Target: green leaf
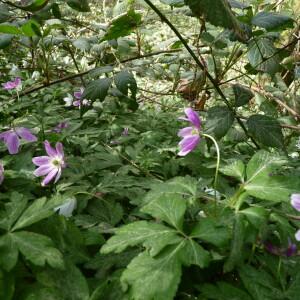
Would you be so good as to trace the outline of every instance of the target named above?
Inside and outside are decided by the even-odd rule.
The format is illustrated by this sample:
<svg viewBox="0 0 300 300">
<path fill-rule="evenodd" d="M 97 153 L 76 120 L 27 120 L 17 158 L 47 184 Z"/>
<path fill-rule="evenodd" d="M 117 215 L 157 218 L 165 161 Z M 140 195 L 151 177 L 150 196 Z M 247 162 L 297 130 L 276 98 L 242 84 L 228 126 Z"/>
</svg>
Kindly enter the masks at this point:
<svg viewBox="0 0 300 300">
<path fill-rule="evenodd" d="M 160 0 L 160 2 L 161 2 L 168 5 L 176 7 L 179 7 L 184 6 L 184 0 Z"/>
<path fill-rule="evenodd" d="M 248 40 L 240 25 L 239 26 L 239 22 L 233 13 L 230 6 L 226 0 L 185 0 L 185 2 L 190 8 L 194 14 L 198 17 L 200 17 L 204 15 L 205 19 L 213 25 L 223 27 L 228 29 L 232 29 L 236 33 L 240 40 Z"/>
<path fill-rule="evenodd" d="M 279 50 L 274 47 L 273 41 L 269 38 L 264 37 L 257 39 L 253 39 L 248 45 L 248 54 L 247 52 L 248 59 L 252 67 L 259 71 L 268 73 L 273 74 L 280 70 L 280 62 L 281 60 L 277 52 Z"/>
<path fill-rule="evenodd" d="M 8 47 L 11 43 L 14 36 L 10 34 L 1 34 L 0 37 L 0 49 L 4 49 Z"/>
<path fill-rule="evenodd" d="M 200 268 L 204 268 L 208 266 L 210 261 L 210 256 L 209 252 L 203 249 L 203 247 L 193 240 L 191 239 L 185 239 L 185 244 L 181 251 L 180 251 L 182 263 L 186 266 L 195 265 L 199 266 Z"/>
<path fill-rule="evenodd" d="M 249 132 L 254 138 L 254 139 L 263 144 L 270 147 L 283 148 L 284 146 L 284 139 L 280 124 L 278 122 L 276 119 L 269 116 L 261 115 L 253 115 L 247 120 L 247 124 Z"/>
<path fill-rule="evenodd" d="M 1 33 L 14 34 L 18 35 L 19 33 L 21 36 L 22 32 L 18 27 L 17 27 L 13 25 L 5 24 L 0 24 L 0 31 Z"/>
<path fill-rule="evenodd" d="M 82 12 L 90 12 L 90 8 L 89 5 L 88 0 L 68 0 L 67 3 L 71 8 L 77 11 Z"/>
<path fill-rule="evenodd" d="M 116 230 L 115 235 L 109 239 L 106 243 L 101 249 L 101 253 L 106 254 L 112 252 L 120 253 L 128 247 L 131 246 L 135 246 L 141 244 L 145 247 L 150 249 L 150 255 L 153 256 L 157 254 L 167 245 L 177 243 L 182 239 L 177 235 L 177 231 L 161 224 L 143 221 L 139 221 L 124 226 Z"/>
<path fill-rule="evenodd" d="M 36 36 L 42 36 L 40 29 L 40 25 L 35 21 L 33 20 L 29 20 L 29 21 L 22 25 L 21 29 L 23 33 L 27 36 L 31 37 Z"/>
<path fill-rule="evenodd" d="M 102 102 L 104 101 L 107 95 L 112 82 L 112 79 L 110 78 L 105 78 L 101 79 L 95 80 L 89 83 L 85 89 L 83 94 L 82 97 L 84 99 L 88 99 L 94 101 L 98 99 Z"/>
<path fill-rule="evenodd" d="M 64 265 L 62 255 L 57 249 L 53 247 L 53 244 L 51 239 L 43 235 L 31 232 L 21 231 L 22 232 L 17 232 L 9 234 L 11 238 L 21 253 L 30 261 L 34 264 L 39 266 L 43 266 L 47 263 L 54 268 L 58 268 L 62 269 Z"/>
<path fill-rule="evenodd" d="M 137 88 L 137 84 L 135 79 L 132 73 L 131 73 L 126 70 L 124 70 L 115 75 L 114 79 L 116 86 L 121 93 L 127 96 L 128 96 L 129 92 L 130 90 L 131 92 L 131 98 L 135 99 L 136 97 Z"/>
<path fill-rule="evenodd" d="M 51 201 L 46 199 L 48 198 L 41 198 L 33 202 L 23 213 L 13 227 L 11 231 L 15 231 L 15 230 L 23 228 L 33 224 L 54 214 L 55 213 L 54 208 L 66 202 L 66 198 L 65 197 L 55 196 L 57 197 L 52 197 Z"/>
<path fill-rule="evenodd" d="M 211 134 L 213 134 L 216 138 L 220 138 L 226 135 L 226 134 L 231 127 L 234 121 L 234 116 L 233 112 L 228 109 L 227 107 L 223 106 L 216 106 L 209 109 L 208 112 L 206 126 L 205 124 L 206 133 Z"/>
<path fill-rule="evenodd" d="M 59 300 L 89 300 L 89 288 L 87 282 L 85 278 L 79 269 L 72 263 L 65 259 L 65 266 L 64 270 L 44 269 L 42 273 L 38 274 L 38 281 L 45 286 L 53 289 L 60 297 L 55 299 Z"/>
<path fill-rule="evenodd" d="M 183 220 L 184 214 L 186 210 L 186 201 L 182 197 L 178 195 L 173 195 L 163 194 L 156 198 L 141 209 L 142 212 L 149 214 L 154 217 L 164 221 L 170 225 L 178 229 L 182 229 Z"/>
<path fill-rule="evenodd" d="M 256 177 L 261 176 L 269 176 L 270 173 L 280 166 L 284 165 L 286 162 L 286 160 L 282 158 L 282 157 L 275 153 L 270 153 L 264 150 L 260 150 L 252 157 L 247 166 L 246 173 L 247 177 L 247 181 L 248 183 L 255 179 Z"/>
<path fill-rule="evenodd" d="M 235 97 L 235 106 L 237 107 L 242 106 L 246 104 L 250 101 L 250 99 L 254 97 L 254 95 L 251 91 L 251 90 L 247 88 L 242 85 L 238 84 L 234 84 L 233 87 L 233 89 Z"/>
<path fill-rule="evenodd" d="M 73 46 L 78 49 L 82 51 L 89 51 L 91 47 L 90 43 L 88 39 L 83 37 L 81 37 L 77 39 L 72 42 Z"/>
<path fill-rule="evenodd" d="M 15 289 L 15 280 L 13 274 L 4 272 L 1 269 L 0 271 L 0 299 L 7 300 L 11 300 L 13 297 Z"/>
<path fill-rule="evenodd" d="M 244 182 L 245 174 L 245 166 L 242 160 L 233 160 L 227 161 L 225 165 L 220 168 L 220 172 L 228 176 L 233 177 L 237 179 L 241 182 Z"/>
<path fill-rule="evenodd" d="M 142 203 L 148 203 L 153 200 L 160 197 L 163 194 L 167 194 L 171 197 L 173 195 L 179 195 L 184 196 L 186 201 L 191 204 L 196 201 L 197 187 L 197 181 L 195 178 L 188 176 L 184 177 L 175 177 L 165 182 L 161 183 L 154 184 L 149 192 L 145 196 Z"/>
<path fill-rule="evenodd" d="M 12 238 L 9 234 L 7 234 L 0 237 L 0 265 L 4 270 L 9 271 L 16 265 L 18 258 L 18 250 Z"/>
<path fill-rule="evenodd" d="M 18 6 L 22 8 L 22 10 L 30 11 L 31 12 L 35 12 L 40 10 L 46 6 L 49 0 L 35 0 L 30 2 L 32 2 L 32 3 L 28 5 L 24 6 Z"/>
<path fill-rule="evenodd" d="M 277 202 L 285 202 L 289 201 L 291 193 L 294 193 L 300 189 L 300 180 L 296 177 L 273 176 L 271 173 L 270 176 L 258 176 L 253 180 L 249 183 L 244 186 L 245 189 L 250 195 L 260 199 L 272 201 Z"/>
<path fill-rule="evenodd" d="M 248 220 L 252 225 L 258 229 L 267 221 L 268 213 L 265 208 L 258 206 L 253 206 L 240 211 L 240 213 L 245 215 Z"/>
<path fill-rule="evenodd" d="M 132 33 L 135 28 L 142 23 L 141 22 L 142 15 L 132 10 L 129 11 L 113 19 L 106 33 L 102 39 L 102 41 L 107 40 L 111 40 L 126 36 Z"/>
<path fill-rule="evenodd" d="M 5 230 L 10 230 L 13 225 L 25 209 L 27 204 L 27 199 L 21 194 L 17 192 L 13 192 L 11 195 L 10 202 L 5 204 L 6 211 L 1 211 L 0 216 L 0 228 L 4 229 Z"/>
<path fill-rule="evenodd" d="M 267 272 L 261 268 L 255 268 L 249 265 L 243 265 L 238 271 L 244 285 L 248 291 L 251 295 L 253 299 L 260 300 L 265 300 L 284 299 L 284 296 L 281 290 L 279 290 L 280 284 L 273 279 L 269 272 Z"/>
<path fill-rule="evenodd" d="M 217 282 L 215 285 L 211 284 L 204 284 L 204 285 L 200 287 L 201 291 L 201 295 L 208 299 L 219 300 L 252 300 L 252 298 L 244 291 L 228 283 L 224 282 Z"/>
<path fill-rule="evenodd" d="M 224 265 L 224 272 L 229 272 L 233 270 L 235 266 L 237 266 L 241 264 L 243 259 L 243 249 L 245 234 L 245 229 L 244 216 L 241 214 L 237 214 L 235 217 L 233 232 L 233 236 L 232 240 L 230 253 L 228 258 Z"/>
<path fill-rule="evenodd" d="M 216 221 L 211 218 L 203 218 L 197 223 L 199 224 L 195 225 L 190 234 L 191 239 L 192 238 L 196 238 L 200 239 L 205 242 L 210 243 L 217 246 L 224 246 L 229 240 L 229 234 L 228 230 L 224 227 L 219 225 Z"/>
<path fill-rule="evenodd" d="M 257 14 L 252 18 L 251 23 L 256 26 L 264 28 L 268 30 L 283 30 L 287 28 L 292 28 L 293 26 L 293 19 L 288 16 L 272 12 L 268 12 L 262 11 Z"/>
<path fill-rule="evenodd" d="M 183 240 L 180 244 L 169 247 L 157 258 L 153 258 L 145 251 L 132 260 L 123 273 L 121 279 L 122 284 L 125 286 L 129 285 L 129 289 L 130 299 L 141 300 L 172 300 L 174 299 L 181 275 L 181 250 L 185 244 Z"/>
</svg>

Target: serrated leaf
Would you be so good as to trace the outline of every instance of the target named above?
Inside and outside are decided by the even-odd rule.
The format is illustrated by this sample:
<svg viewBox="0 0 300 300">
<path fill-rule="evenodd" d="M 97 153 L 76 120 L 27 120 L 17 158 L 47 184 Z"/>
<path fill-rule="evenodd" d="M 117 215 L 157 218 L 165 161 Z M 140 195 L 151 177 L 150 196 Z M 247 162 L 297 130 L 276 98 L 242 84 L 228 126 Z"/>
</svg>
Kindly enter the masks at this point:
<svg viewBox="0 0 300 300">
<path fill-rule="evenodd" d="M 218 282 L 215 284 L 204 284 L 204 285 L 200 287 L 201 292 L 201 296 L 202 295 L 208 299 L 215 300 L 221 300 L 219 299 L 226 300 L 252 300 L 252 299 L 247 293 L 247 292 L 232 285 L 226 282 Z"/>
<path fill-rule="evenodd" d="M 264 300 L 285 299 L 282 291 L 277 288 L 281 286 L 272 278 L 272 275 L 261 268 L 255 268 L 249 265 L 244 265 L 239 268 L 239 274 L 242 280 L 243 284 L 254 299 L 259 300 Z"/>
<path fill-rule="evenodd" d="M 243 250 L 245 234 L 245 230 L 244 217 L 242 214 L 237 214 L 235 217 L 234 225 L 233 230 L 233 236 L 231 244 L 231 248 L 229 256 L 224 265 L 224 272 L 229 272 L 233 270 L 235 266 L 237 266 L 241 264 L 243 259 Z"/>
<path fill-rule="evenodd" d="M 253 180 L 249 183 L 244 186 L 245 189 L 250 195 L 260 199 L 272 201 L 277 202 L 285 202 L 289 201 L 291 194 L 300 189 L 300 180 L 296 177 L 273 176 L 271 173 L 270 176 L 258 176 Z"/>
<path fill-rule="evenodd" d="M 275 53 L 279 50 L 274 47 L 273 41 L 269 38 L 263 37 L 258 39 L 254 38 L 248 45 L 248 52 L 247 54 L 249 62 L 253 68 L 257 69 L 256 70 L 272 74 L 277 73 L 280 69 L 280 62 L 281 60 L 278 54 Z"/>
<path fill-rule="evenodd" d="M 292 28 L 293 26 L 293 19 L 288 16 L 279 14 L 278 13 L 262 11 L 257 14 L 252 18 L 251 23 L 256 26 L 264 28 L 268 30 L 283 30 L 287 28 Z"/>
<path fill-rule="evenodd" d="M 5 230 L 10 230 L 13 225 L 25 209 L 27 204 L 27 199 L 21 194 L 17 192 L 13 192 L 10 199 L 10 202 L 5 204 L 5 207 L 6 211 L 1 211 L 0 216 L 0 228 L 4 229 Z"/>
<path fill-rule="evenodd" d="M 205 124 L 206 133 L 211 134 L 218 138 L 221 138 L 226 135 L 226 134 L 231 127 L 234 121 L 234 114 L 227 107 L 223 106 L 216 106 L 209 109 L 208 112 L 206 126 Z"/>
<path fill-rule="evenodd" d="M 143 212 L 149 214 L 153 217 L 164 221 L 175 228 L 182 230 L 183 219 L 186 209 L 186 201 L 182 197 L 178 195 L 173 195 L 163 194 L 151 201 L 140 210 Z"/>
<path fill-rule="evenodd" d="M 212 25 L 224 27 L 225 28 L 234 30 L 235 34 L 239 37 L 240 40 L 247 40 L 247 37 L 244 32 L 234 14 L 231 9 L 230 5 L 228 4 L 227 0 L 185 0 L 185 2 L 190 8 L 194 14 L 198 17 L 204 16 L 208 22 L 210 22 Z"/>
<path fill-rule="evenodd" d="M 245 166 L 242 160 L 231 160 L 226 162 L 226 165 L 225 165 L 220 168 L 220 172 L 228 176 L 229 176 L 233 177 L 237 179 L 241 182 L 244 182 L 245 172 Z"/>
<path fill-rule="evenodd" d="M 185 242 L 181 242 L 180 244 L 169 247 L 157 258 L 153 258 L 145 251 L 132 260 L 123 273 L 121 279 L 121 283 L 125 286 L 129 285 L 129 292 L 131 299 L 140 300 L 172 300 L 174 299 L 181 275 L 181 267 L 180 252 Z"/>
<path fill-rule="evenodd" d="M 247 120 L 247 124 L 249 132 L 254 138 L 254 139 L 263 144 L 270 147 L 283 148 L 284 146 L 284 139 L 281 127 L 276 119 L 268 116 L 262 115 L 253 115 Z"/>
<path fill-rule="evenodd" d="M 111 40 L 126 36 L 133 32 L 133 31 L 141 22 L 142 15 L 132 10 L 129 11 L 115 18 L 111 23 L 106 33 L 102 39 L 102 41 L 107 40 Z"/>
<path fill-rule="evenodd" d="M 268 213 L 264 207 L 257 206 L 253 206 L 242 210 L 240 210 L 240 213 L 245 215 L 249 222 L 250 223 L 255 227 L 258 229 L 266 222 L 268 215 Z"/>
<path fill-rule="evenodd" d="M 233 89 L 235 97 L 235 106 L 238 107 L 247 104 L 250 100 L 250 99 L 254 97 L 254 95 L 251 91 L 251 90 L 239 84 L 234 84 L 233 87 Z"/>
<path fill-rule="evenodd" d="M 0 238 L 0 265 L 4 270 L 9 271 L 16 265 L 18 258 L 18 250 L 15 243 L 9 234 L 5 234 L 7 235 L 2 235 Z"/>
<path fill-rule="evenodd" d="M 47 200 L 47 198 L 41 198 L 34 201 L 23 213 L 17 221 L 11 230 L 12 231 L 26 227 L 33 224 L 54 214 L 55 213 L 54 208 L 64 203 L 66 198 L 57 196 L 58 197 L 52 197 L 51 200 Z"/>
<path fill-rule="evenodd" d="M 40 25 L 34 20 L 29 20 L 29 21 L 22 25 L 21 29 L 24 34 L 29 37 L 38 36 L 42 36 L 40 29 Z"/>
<path fill-rule="evenodd" d="M 247 177 L 247 181 L 248 183 L 255 179 L 256 177 L 261 176 L 267 176 L 271 175 L 271 172 L 280 166 L 281 166 L 286 163 L 286 160 L 282 158 L 282 157 L 275 153 L 271 153 L 264 150 L 260 150 L 252 157 L 247 166 L 246 173 Z"/>
<path fill-rule="evenodd" d="M 109 239 L 106 243 L 101 249 L 101 253 L 105 254 L 112 252 L 120 253 L 128 247 L 131 246 L 135 246 L 141 244 L 145 247 L 150 249 L 150 255 L 154 256 L 160 252 L 166 245 L 171 244 L 177 243 L 182 239 L 177 235 L 177 231 L 161 224 L 143 221 L 140 221 L 129 224 L 117 229 L 115 235 Z"/>
<path fill-rule="evenodd" d="M 101 79 L 95 80 L 89 83 L 85 89 L 83 94 L 82 97 L 84 99 L 88 99 L 94 101 L 98 99 L 102 102 L 103 101 L 104 101 L 107 95 L 112 82 L 112 79 L 110 78 L 105 78 Z"/>
<path fill-rule="evenodd" d="M 68 0 L 67 3 L 71 8 L 77 11 L 82 12 L 89 12 L 90 10 L 90 9 L 89 5 L 88 0 Z"/>
<path fill-rule="evenodd" d="M 188 203 L 194 203 L 196 199 L 197 187 L 197 181 L 195 178 L 188 176 L 184 177 L 176 177 L 169 180 L 163 183 L 159 183 L 155 184 L 151 187 L 151 191 L 146 194 L 142 202 L 146 204 L 159 197 L 163 194 L 167 194 L 170 196 L 175 195 L 179 195 L 183 196 Z"/>
<path fill-rule="evenodd" d="M 229 240 L 229 234 L 228 230 L 224 227 L 219 225 L 212 219 L 206 218 L 202 218 L 198 223 L 198 224 L 194 226 L 190 234 L 190 237 L 199 239 L 217 246 L 224 246 Z"/>
<path fill-rule="evenodd" d="M 203 247 L 193 240 L 191 239 L 187 239 L 186 238 L 184 247 L 180 250 L 181 255 L 181 259 L 182 263 L 186 266 L 195 265 L 199 266 L 200 268 L 204 268 L 208 266 L 210 261 L 210 256 L 209 252 L 204 249 Z"/>
<path fill-rule="evenodd" d="M 64 265 L 62 254 L 55 248 L 53 246 L 52 240 L 46 236 L 32 232 L 20 231 L 21 232 L 16 232 L 9 234 L 14 243 L 21 253 L 30 261 L 34 264 L 39 266 L 43 266 L 47 263 L 54 268 L 58 268 L 62 269 Z"/>
<path fill-rule="evenodd" d="M 89 300 L 89 289 L 87 281 L 79 269 L 72 263 L 66 260 L 64 270 L 45 269 L 43 272 L 38 274 L 38 281 L 45 286 L 53 289 L 60 297 L 55 299 L 59 300 Z"/>
</svg>

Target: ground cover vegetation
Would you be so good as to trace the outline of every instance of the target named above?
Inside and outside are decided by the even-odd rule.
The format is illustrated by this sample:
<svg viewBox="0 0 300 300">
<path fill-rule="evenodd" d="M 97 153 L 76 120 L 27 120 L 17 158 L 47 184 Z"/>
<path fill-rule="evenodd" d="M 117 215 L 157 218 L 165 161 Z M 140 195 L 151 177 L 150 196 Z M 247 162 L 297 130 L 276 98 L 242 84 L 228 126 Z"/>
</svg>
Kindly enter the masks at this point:
<svg viewBox="0 0 300 300">
<path fill-rule="evenodd" d="M 300 293 L 300 262 L 299 258 L 300 224 L 300 143 L 299 139 L 300 33 L 299 21 L 300 5 L 298 0 L 78 0 L 0 0 L 0 300 L 163 300 L 182 299 L 217 300 L 298 300 Z"/>
</svg>

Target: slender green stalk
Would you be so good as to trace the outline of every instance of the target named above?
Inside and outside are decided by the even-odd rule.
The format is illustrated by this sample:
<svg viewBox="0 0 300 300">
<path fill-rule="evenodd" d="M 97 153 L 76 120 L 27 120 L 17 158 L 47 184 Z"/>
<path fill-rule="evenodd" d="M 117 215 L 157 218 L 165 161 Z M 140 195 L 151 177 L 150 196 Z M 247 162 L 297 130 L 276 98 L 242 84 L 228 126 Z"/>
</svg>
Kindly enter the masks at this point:
<svg viewBox="0 0 300 300">
<path fill-rule="evenodd" d="M 214 180 L 214 189 L 215 207 L 215 212 L 216 214 L 217 202 L 217 190 L 218 176 L 220 164 L 220 150 L 217 142 L 214 137 L 210 136 L 212 135 L 204 134 L 200 134 L 203 136 L 211 140 L 214 144 L 216 149 L 217 155 L 217 160 L 215 173 Z"/>
</svg>

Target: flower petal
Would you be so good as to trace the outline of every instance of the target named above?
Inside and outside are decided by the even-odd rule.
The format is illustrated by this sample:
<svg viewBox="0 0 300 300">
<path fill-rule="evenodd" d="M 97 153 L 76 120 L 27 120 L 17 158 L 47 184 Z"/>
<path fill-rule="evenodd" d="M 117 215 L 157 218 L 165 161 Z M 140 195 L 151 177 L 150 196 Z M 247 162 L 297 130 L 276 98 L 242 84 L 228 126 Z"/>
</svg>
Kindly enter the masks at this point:
<svg viewBox="0 0 300 300">
<path fill-rule="evenodd" d="M 8 150 L 10 154 L 14 154 L 18 153 L 19 147 L 19 138 L 17 134 L 14 132 L 12 131 L 8 134 L 7 135 L 5 139 L 5 142 L 7 146 Z"/>
<path fill-rule="evenodd" d="M 200 129 L 201 124 L 200 119 L 198 115 L 194 110 L 190 108 L 186 108 L 185 111 L 185 113 L 188 119 L 196 128 Z"/>
<path fill-rule="evenodd" d="M 298 241 L 300 241 L 300 230 L 298 230 L 295 235 L 295 239 Z"/>
<path fill-rule="evenodd" d="M 63 204 L 59 206 L 54 208 L 54 210 L 59 212 L 59 214 L 64 216 L 67 217 L 71 217 L 72 215 L 73 210 L 76 208 L 77 203 L 76 199 L 72 198 L 71 199 L 67 201 Z"/>
<path fill-rule="evenodd" d="M 46 140 L 44 143 L 45 149 L 47 153 L 50 157 L 53 157 L 57 155 L 57 153 L 55 149 L 51 147 L 50 143 Z"/>
<path fill-rule="evenodd" d="M 187 154 L 195 149 L 200 141 L 200 136 L 198 135 L 191 135 L 193 136 L 188 136 L 183 139 L 179 144 L 179 145 L 181 149 L 179 153 L 178 154 L 179 156 L 183 156 L 187 155 Z"/>
<path fill-rule="evenodd" d="M 4 168 L 2 164 L 0 162 L 0 185 L 1 185 L 4 179 Z"/>
<path fill-rule="evenodd" d="M 293 207 L 294 208 L 298 211 L 300 211 L 300 194 L 292 194 L 291 197 L 291 204 Z"/>
<path fill-rule="evenodd" d="M 60 167 L 57 171 L 57 172 L 54 182 L 55 184 L 59 179 L 61 175 L 62 171 L 62 170 Z"/>
<path fill-rule="evenodd" d="M 56 151 L 57 155 L 62 156 L 60 157 L 64 157 L 63 147 L 62 143 L 58 142 L 56 144 Z"/>
<path fill-rule="evenodd" d="M 57 170 L 53 165 L 49 164 L 47 165 L 43 165 L 36 169 L 33 174 L 38 177 L 47 175 L 49 173 L 54 169 L 55 170 Z"/>
<path fill-rule="evenodd" d="M 180 129 L 177 135 L 180 137 L 184 137 L 192 135 L 192 133 L 194 129 L 193 127 L 184 127 L 186 128 L 182 128 L 181 131 Z"/>
<path fill-rule="evenodd" d="M 16 132 L 20 137 L 29 142 L 33 142 L 37 141 L 37 137 L 36 136 L 32 134 L 30 130 L 24 127 L 19 127 L 21 128 L 16 128 Z"/>
<path fill-rule="evenodd" d="M 34 157 L 32 160 L 32 161 L 36 166 L 40 166 L 44 165 L 49 164 L 49 163 L 51 159 L 49 156 L 40 156 L 38 157 Z"/>
<path fill-rule="evenodd" d="M 58 171 L 58 169 L 57 168 L 53 168 L 44 179 L 42 182 L 42 186 L 44 186 L 48 184 L 56 175 Z"/>
</svg>

